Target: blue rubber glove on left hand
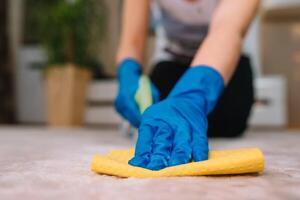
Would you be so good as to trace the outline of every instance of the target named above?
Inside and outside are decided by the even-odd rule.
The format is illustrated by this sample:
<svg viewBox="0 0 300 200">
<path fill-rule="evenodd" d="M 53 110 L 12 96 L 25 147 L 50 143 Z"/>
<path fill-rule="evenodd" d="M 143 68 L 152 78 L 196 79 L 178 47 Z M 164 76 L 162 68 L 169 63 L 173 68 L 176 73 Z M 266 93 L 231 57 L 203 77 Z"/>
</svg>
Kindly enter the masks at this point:
<svg viewBox="0 0 300 200">
<path fill-rule="evenodd" d="M 139 81 L 141 77 L 142 73 L 141 65 L 133 59 L 123 59 L 118 68 L 118 72 L 119 90 L 117 97 L 115 101 L 115 108 L 118 113 L 127 120 L 129 121 L 132 126 L 138 128 L 140 124 L 141 116 L 140 110 L 137 103 L 136 104 L 135 95 L 139 87 Z M 151 91 L 153 99 L 153 102 L 157 102 L 159 99 L 159 93 L 156 87 L 151 83 Z"/>
<path fill-rule="evenodd" d="M 159 170 L 165 167 L 188 163 L 192 160 L 197 161 L 208 160 L 207 121 L 207 116 L 213 109 L 218 99 L 224 88 L 224 81 L 220 74 L 211 67 L 203 66 L 189 68 L 173 89 L 167 99 L 149 107 L 143 114 L 134 156 L 129 162 L 129 164 L 153 170 Z"/>
</svg>

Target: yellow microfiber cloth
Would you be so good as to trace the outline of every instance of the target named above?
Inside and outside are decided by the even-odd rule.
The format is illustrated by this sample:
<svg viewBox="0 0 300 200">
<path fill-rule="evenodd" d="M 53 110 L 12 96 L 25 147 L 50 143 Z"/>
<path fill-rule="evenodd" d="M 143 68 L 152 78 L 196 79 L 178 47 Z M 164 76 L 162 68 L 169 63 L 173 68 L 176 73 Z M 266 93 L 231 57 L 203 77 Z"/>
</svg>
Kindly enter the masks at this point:
<svg viewBox="0 0 300 200">
<path fill-rule="evenodd" d="M 91 169 L 95 172 L 101 174 L 111 175 L 119 177 L 134 177 L 141 178 L 164 177 L 187 176 L 214 175 L 228 175 L 252 173 L 257 173 L 263 171 L 264 167 L 264 158 L 262 152 L 257 148 L 243 148 L 245 149 L 210 151 L 209 154 L 209 159 L 201 162 L 193 162 L 186 164 L 170 167 L 157 171 L 153 171 L 146 169 L 129 165 L 128 160 L 132 158 L 134 154 L 134 149 L 124 150 L 114 150 L 105 155 L 95 155 L 92 160 Z"/>
</svg>

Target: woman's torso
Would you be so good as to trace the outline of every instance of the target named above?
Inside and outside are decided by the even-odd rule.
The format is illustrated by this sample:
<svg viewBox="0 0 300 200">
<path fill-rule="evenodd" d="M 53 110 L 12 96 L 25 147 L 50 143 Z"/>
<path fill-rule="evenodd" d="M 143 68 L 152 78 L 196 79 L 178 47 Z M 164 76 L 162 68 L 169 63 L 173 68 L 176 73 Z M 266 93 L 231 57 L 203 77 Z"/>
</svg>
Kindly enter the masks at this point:
<svg viewBox="0 0 300 200">
<path fill-rule="evenodd" d="M 152 12 L 154 17 L 157 40 L 155 55 L 155 60 L 172 59 L 175 57 L 192 57 L 196 52 L 207 34 L 209 25 L 214 11 L 220 0 L 153 0 Z"/>
</svg>

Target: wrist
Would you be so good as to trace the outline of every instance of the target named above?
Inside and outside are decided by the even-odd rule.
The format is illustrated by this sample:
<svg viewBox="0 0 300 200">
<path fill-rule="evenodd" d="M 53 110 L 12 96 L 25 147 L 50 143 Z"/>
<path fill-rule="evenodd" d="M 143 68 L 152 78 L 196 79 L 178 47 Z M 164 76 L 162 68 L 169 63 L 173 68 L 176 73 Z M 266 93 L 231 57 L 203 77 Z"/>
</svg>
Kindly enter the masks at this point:
<svg viewBox="0 0 300 200">
<path fill-rule="evenodd" d="M 223 87 L 225 86 L 225 82 L 224 78 L 220 72 L 213 67 L 212 67 L 208 65 L 194 65 L 190 67 L 191 71 L 194 71 L 192 72 L 200 75 L 195 75 L 200 77 L 198 78 L 204 78 L 208 76 L 209 77 L 216 81 L 218 81 L 222 83 Z"/>
<path fill-rule="evenodd" d="M 140 63 L 134 59 L 132 58 L 125 58 L 118 64 L 118 68 L 117 73 L 118 79 L 122 79 L 122 77 L 125 77 L 140 76 L 142 72 L 142 67 Z"/>
<path fill-rule="evenodd" d="M 196 101 L 198 99 L 203 98 L 205 102 L 205 113 L 208 114 L 212 111 L 220 96 L 224 89 L 224 80 L 220 73 L 210 66 L 200 65 L 201 66 L 196 66 L 189 69 L 184 74 L 177 83 L 171 92 L 169 96 L 171 97 L 192 94 L 200 97 L 194 100 Z"/>
</svg>

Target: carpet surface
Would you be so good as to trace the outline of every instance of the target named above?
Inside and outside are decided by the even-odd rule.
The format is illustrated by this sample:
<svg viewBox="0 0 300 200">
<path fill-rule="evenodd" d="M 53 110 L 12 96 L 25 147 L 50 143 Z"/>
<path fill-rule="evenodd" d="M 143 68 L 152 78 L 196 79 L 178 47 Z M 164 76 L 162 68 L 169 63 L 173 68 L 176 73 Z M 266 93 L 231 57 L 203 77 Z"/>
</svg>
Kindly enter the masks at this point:
<svg viewBox="0 0 300 200">
<path fill-rule="evenodd" d="M 174 199 L 193 200 L 205 199 L 214 200 L 245 200 L 267 199 L 278 200 L 296 200 L 300 199 L 300 131 L 273 130 L 263 131 L 250 131 L 241 138 L 215 139 L 209 139 L 210 148 L 215 150 L 230 149 L 238 149 L 248 147 L 259 147 L 264 154 L 265 162 L 265 170 L 259 174 L 212 176 L 152 178 L 143 179 L 137 178 L 118 178 L 111 176 L 97 174 L 90 170 L 92 156 L 97 153 L 104 154 L 114 149 L 128 149 L 135 144 L 135 140 L 128 140 L 115 129 L 104 127 L 98 127 L 91 129 L 51 129 L 40 126 L 0 127 L 0 200 L 57 200 L 64 199 L 81 200 L 85 199 L 102 200 L 151 200 L 155 199 L 166 200 Z"/>
</svg>

